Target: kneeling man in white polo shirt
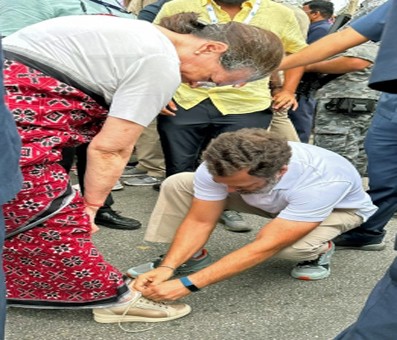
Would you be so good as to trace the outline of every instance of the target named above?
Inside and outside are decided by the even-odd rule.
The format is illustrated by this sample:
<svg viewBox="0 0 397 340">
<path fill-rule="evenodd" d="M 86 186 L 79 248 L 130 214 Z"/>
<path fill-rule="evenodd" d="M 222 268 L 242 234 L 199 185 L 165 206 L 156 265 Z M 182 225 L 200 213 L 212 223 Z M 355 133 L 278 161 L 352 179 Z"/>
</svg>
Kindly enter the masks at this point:
<svg viewBox="0 0 397 340">
<path fill-rule="evenodd" d="M 203 155 L 203 162 L 195 173 L 182 173 L 169 177 L 163 184 L 144 239 L 153 242 L 172 242 L 167 254 L 153 261 L 129 269 L 128 274 L 136 278 L 134 288 L 141 291 L 146 297 L 156 300 L 173 300 L 186 296 L 191 292 L 231 277 L 273 257 L 293 260 L 297 263 L 291 273 L 292 277 L 303 280 L 319 280 L 329 276 L 331 257 L 334 251 L 333 238 L 364 223 L 377 209 L 363 188 L 360 176 L 356 170 L 346 159 L 335 153 L 312 145 L 286 141 L 263 129 L 242 129 L 235 132 L 224 133 L 213 140 Z M 272 218 L 258 233 L 255 240 L 230 253 L 214 263 L 204 246 L 213 231 L 222 212 L 225 208 Z M 175 275 L 185 275 L 177 279 L 170 279 Z"/>
</svg>

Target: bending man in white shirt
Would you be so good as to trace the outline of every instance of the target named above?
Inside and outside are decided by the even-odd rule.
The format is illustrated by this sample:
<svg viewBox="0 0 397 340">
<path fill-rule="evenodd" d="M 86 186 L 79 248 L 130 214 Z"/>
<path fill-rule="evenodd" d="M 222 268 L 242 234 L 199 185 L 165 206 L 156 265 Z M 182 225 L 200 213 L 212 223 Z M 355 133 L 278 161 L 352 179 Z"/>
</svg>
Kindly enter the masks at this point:
<svg viewBox="0 0 397 340">
<path fill-rule="evenodd" d="M 334 249 L 332 239 L 344 232 L 358 226 L 377 210 L 363 189 L 359 174 L 347 160 L 333 152 L 310 145 L 286 141 L 262 129 L 243 129 L 235 132 L 225 133 L 213 140 L 203 155 L 204 161 L 195 173 L 183 173 L 172 176 L 164 182 L 156 205 L 151 217 L 145 239 L 152 242 L 173 242 L 166 256 L 155 261 L 131 268 L 127 273 L 131 276 L 138 276 L 134 286 L 146 296 L 156 300 L 175 300 L 199 289 L 236 275 L 274 256 L 298 262 L 290 274 L 295 278 L 305 280 L 317 280 L 327 278 L 330 273 L 330 262 Z M 238 211 L 274 218 L 261 228 L 255 240 L 211 264 L 209 256 L 203 248 L 214 229 L 221 213 L 226 208 L 232 208 Z M 174 274 L 187 276 L 180 279 L 169 280 Z"/>
</svg>

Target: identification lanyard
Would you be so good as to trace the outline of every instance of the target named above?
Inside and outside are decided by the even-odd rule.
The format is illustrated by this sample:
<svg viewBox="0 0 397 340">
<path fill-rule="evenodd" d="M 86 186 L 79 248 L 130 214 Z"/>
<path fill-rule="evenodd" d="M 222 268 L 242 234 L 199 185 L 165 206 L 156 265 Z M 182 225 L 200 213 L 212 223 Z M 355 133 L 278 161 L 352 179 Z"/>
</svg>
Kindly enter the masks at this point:
<svg viewBox="0 0 397 340">
<path fill-rule="evenodd" d="M 248 24 L 250 22 L 257 12 L 260 6 L 261 2 L 261 0 L 257 0 L 249 13 L 243 22 L 244 24 Z M 206 7 L 208 13 L 211 21 L 211 24 L 215 24 L 219 21 L 215 13 L 215 11 L 211 3 L 208 3 Z"/>
</svg>

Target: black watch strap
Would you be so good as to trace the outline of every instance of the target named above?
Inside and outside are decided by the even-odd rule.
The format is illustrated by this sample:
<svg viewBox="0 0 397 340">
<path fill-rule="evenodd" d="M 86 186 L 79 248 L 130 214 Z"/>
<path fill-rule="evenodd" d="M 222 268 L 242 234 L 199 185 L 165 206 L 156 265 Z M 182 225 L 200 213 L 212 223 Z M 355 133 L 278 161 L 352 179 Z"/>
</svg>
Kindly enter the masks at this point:
<svg viewBox="0 0 397 340">
<path fill-rule="evenodd" d="M 200 290 L 200 289 L 193 284 L 188 277 L 182 277 L 178 280 L 180 280 L 184 286 L 192 292 L 196 292 Z"/>
</svg>

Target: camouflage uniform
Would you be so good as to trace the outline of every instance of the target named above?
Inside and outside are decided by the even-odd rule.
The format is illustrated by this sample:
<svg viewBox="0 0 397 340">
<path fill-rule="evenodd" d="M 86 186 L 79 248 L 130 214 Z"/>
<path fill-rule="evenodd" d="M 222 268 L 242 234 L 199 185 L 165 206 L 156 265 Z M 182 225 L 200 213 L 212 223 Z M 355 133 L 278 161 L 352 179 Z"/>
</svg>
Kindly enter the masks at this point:
<svg viewBox="0 0 397 340">
<path fill-rule="evenodd" d="M 362 1 L 359 7 L 355 13 L 354 14 L 351 20 L 355 20 L 361 17 L 362 16 L 366 15 L 370 12 L 376 8 L 380 6 L 388 0 L 365 0 L 363 1 Z"/>
<path fill-rule="evenodd" d="M 347 73 L 331 81 L 318 90 L 316 94 L 317 103 L 314 134 L 314 144 L 321 147 L 331 150 L 345 157 L 355 166 L 362 176 L 366 175 L 367 160 L 364 148 L 364 139 L 374 112 L 375 110 L 376 102 L 379 97 L 379 92 L 369 89 L 367 85 L 372 66 L 360 71 Z M 378 49 L 378 44 L 371 42 L 366 43 L 352 48 L 336 56 L 353 57 L 363 59 L 373 63 L 375 59 Z"/>
</svg>

